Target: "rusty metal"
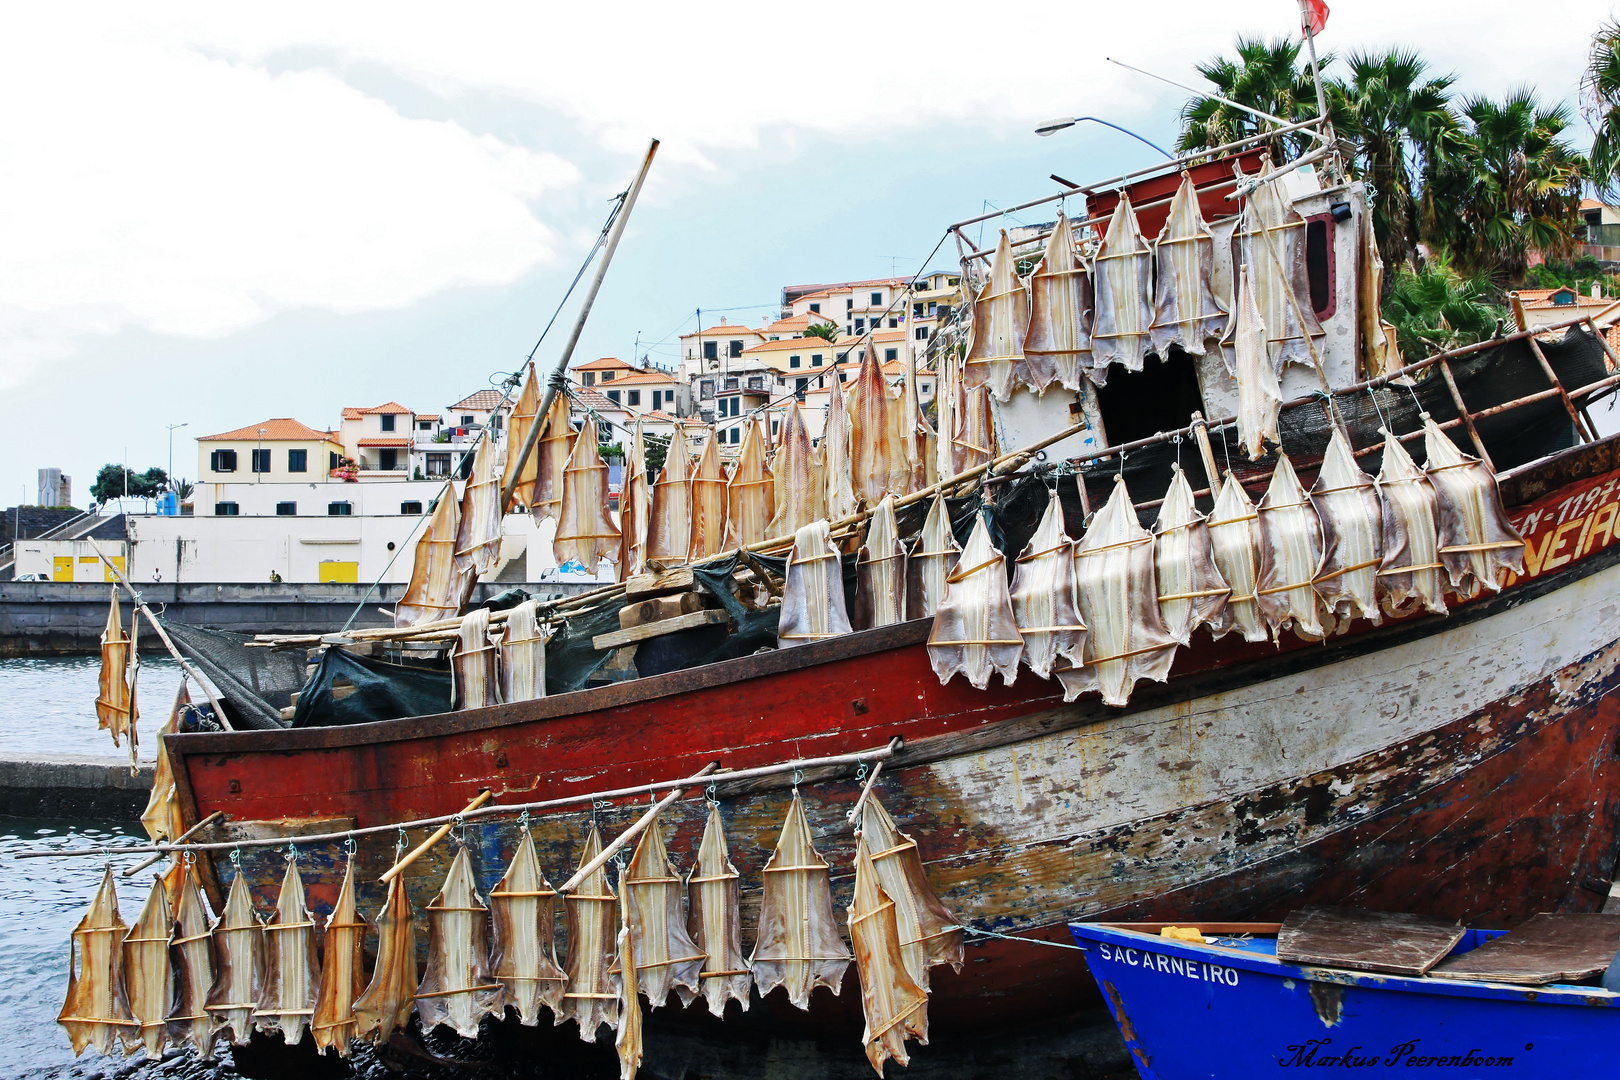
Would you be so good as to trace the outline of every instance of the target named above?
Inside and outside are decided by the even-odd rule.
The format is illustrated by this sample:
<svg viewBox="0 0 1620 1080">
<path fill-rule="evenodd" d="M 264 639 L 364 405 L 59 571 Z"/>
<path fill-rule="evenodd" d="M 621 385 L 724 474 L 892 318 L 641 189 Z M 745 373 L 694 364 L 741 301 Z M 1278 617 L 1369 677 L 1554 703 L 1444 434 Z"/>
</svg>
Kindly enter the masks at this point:
<svg viewBox="0 0 1620 1080">
<path fill-rule="evenodd" d="M 1559 378 L 1542 351 L 1540 344 L 1535 337 L 1529 337 L 1527 341 L 1540 366 L 1561 399 L 1576 431 L 1583 441 L 1590 442 L 1597 438 L 1595 429 L 1584 426 L 1574 404 Z"/>
<path fill-rule="evenodd" d="M 1477 431 L 1451 370 L 1449 361 L 1441 360 L 1439 365 L 1449 391 L 1460 416 L 1463 420 L 1480 459 L 1492 473 L 1496 471 L 1483 442 Z"/>
</svg>

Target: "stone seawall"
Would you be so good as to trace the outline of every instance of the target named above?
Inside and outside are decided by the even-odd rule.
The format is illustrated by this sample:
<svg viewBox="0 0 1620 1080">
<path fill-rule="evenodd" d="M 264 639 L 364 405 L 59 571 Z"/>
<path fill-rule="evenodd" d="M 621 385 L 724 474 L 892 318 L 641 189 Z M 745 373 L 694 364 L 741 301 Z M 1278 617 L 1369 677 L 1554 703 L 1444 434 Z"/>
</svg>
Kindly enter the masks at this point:
<svg viewBox="0 0 1620 1080">
<path fill-rule="evenodd" d="M 147 761 L 132 775 L 127 758 L 101 755 L 0 754 L 0 815 L 27 817 L 86 818 L 137 820 L 146 806 L 153 782 L 154 765 Z"/>
</svg>

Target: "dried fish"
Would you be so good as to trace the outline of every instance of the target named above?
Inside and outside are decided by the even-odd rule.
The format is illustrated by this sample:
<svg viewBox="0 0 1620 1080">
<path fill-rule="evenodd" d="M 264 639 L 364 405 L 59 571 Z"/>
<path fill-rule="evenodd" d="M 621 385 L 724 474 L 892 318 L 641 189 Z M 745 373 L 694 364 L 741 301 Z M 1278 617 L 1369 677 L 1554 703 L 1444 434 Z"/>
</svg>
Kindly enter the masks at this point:
<svg viewBox="0 0 1620 1080">
<path fill-rule="evenodd" d="M 1316 318 L 1310 296 L 1306 262 L 1306 223 L 1287 201 L 1280 184 L 1264 181 L 1273 172 L 1269 157 L 1261 164 L 1261 181 L 1248 198 L 1232 241 L 1233 265 L 1250 267 L 1254 294 L 1267 339 L 1267 351 L 1276 374 L 1280 376 L 1287 362 L 1312 363 L 1306 339 L 1324 334 Z"/>
<path fill-rule="evenodd" d="M 696 560 L 725 550 L 727 495 L 727 478 L 721 466 L 718 449 L 719 433 L 711 426 L 695 472 L 691 480 L 693 510 L 690 558 Z"/>
<path fill-rule="evenodd" d="M 540 869 L 532 837 L 526 829 L 507 872 L 489 896 L 494 930 L 493 976 L 504 987 L 506 1000 L 516 1011 L 523 1026 L 537 1026 L 542 1005 L 557 1015 L 568 978 L 556 961 L 554 942 L 555 892 Z"/>
<path fill-rule="evenodd" d="M 960 973 L 964 958 L 964 933 L 955 916 L 941 902 L 927 878 L 918 845 L 912 837 L 902 832 L 874 795 L 869 795 L 861 813 L 860 833 L 870 846 L 879 883 L 893 903 L 899 931 L 901 954 L 909 974 L 924 991 L 930 989 L 929 969 L 947 963 Z"/>
<path fill-rule="evenodd" d="M 509 614 L 499 648 L 499 664 L 500 700 L 509 703 L 546 697 L 545 636 L 542 632 L 537 613 L 538 602 L 531 599 L 514 607 Z"/>
<path fill-rule="evenodd" d="M 825 481 L 824 512 L 829 519 L 835 520 L 853 513 L 856 508 L 857 494 L 854 487 L 852 464 L 854 451 L 852 422 L 840 380 L 834 378 L 829 384 L 829 405 L 822 438 L 818 446 L 821 456 L 821 475 Z"/>
<path fill-rule="evenodd" d="M 1091 337 L 1095 303 L 1090 273 L 1078 256 L 1070 222 L 1061 210 L 1042 259 L 1031 278 L 1030 291 L 1031 299 L 1029 333 L 1023 349 L 1033 370 L 1038 365 L 1051 365 L 1053 376 L 1066 388 L 1078 391 L 1093 362 Z"/>
<path fill-rule="evenodd" d="M 262 928 L 254 912 L 244 873 L 238 871 L 232 882 L 224 908 L 213 929 L 217 955 L 216 977 L 208 995 L 206 1011 L 216 1016 L 220 1031 L 229 1031 L 231 1042 L 244 1046 L 251 1036 L 253 1015 L 258 1007 L 264 983 L 264 944 Z"/>
<path fill-rule="evenodd" d="M 1395 371 L 1403 366 L 1395 328 L 1382 317 L 1384 265 L 1379 253 L 1373 226 L 1373 215 L 1362 209 L 1358 232 L 1358 295 L 1359 327 L 1367 377 L 1374 377 Z"/>
<path fill-rule="evenodd" d="M 960 549 L 953 532 L 945 497 L 942 493 L 935 496 L 918 538 L 909 554 L 907 564 L 907 612 L 917 618 L 932 617 L 945 598 L 947 578 L 956 567 Z"/>
<path fill-rule="evenodd" d="M 705 954 L 697 994 L 678 987 L 684 1003 L 689 1004 L 701 993 L 712 1015 L 724 1019 L 727 1000 L 738 1000 L 745 1012 L 748 1008 L 752 973 L 742 955 L 740 928 L 740 875 L 730 861 L 718 803 L 711 801 L 696 863 L 687 880 L 688 898 L 688 928 L 699 950 Z"/>
<path fill-rule="evenodd" d="M 994 547 L 981 513 L 956 567 L 946 578 L 946 596 L 935 614 L 927 648 L 932 666 L 943 685 L 955 674 L 962 673 L 977 689 L 985 689 L 993 671 L 1001 675 L 1004 685 L 1013 685 L 1024 644 L 1018 630 L 1008 589 L 1005 557 Z"/>
<path fill-rule="evenodd" d="M 460 510 L 452 485 L 447 483 L 438 498 L 426 531 L 416 543 L 412 575 L 404 596 L 395 606 L 395 626 L 401 628 L 456 617 L 470 595 L 475 579 L 456 570 L 454 556 L 460 520 Z"/>
<path fill-rule="evenodd" d="M 581 880 L 575 890 L 565 895 L 568 943 L 565 965 L 568 981 L 561 1009 L 556 1012 L 557 1024 L 569 1019 L 577 1022 L 582 1040 L 595 1043 L 600 1024 L 619 1025 L 621 977 L 612 971 L 617 954 L 616 929 L 620 921 L 615 910 L 616 897 L 608 880 L 605 867 L 599 867 Z M 593 824 L 579 863 L 583 867 L 602 851 L 601 834 Z"/>
<path fill-rule="evenodd" d="M 910 973 L 901 956 L 901 940 L 893 901 L 880 885 L 865 836 L 857 839 L 853 901 L 848 910 L 848 922 L 860 984 L 865 1025 L 862 1040 L 867 1058 L 881 1078 L 886 1060 L 892 1058 L 903 1066 L 910 1064 L 904 1043 L 908 1036 L 927 1043 L 927 994 Z"/>
<path fill-rule="evenodd" d="M 985 283 L 974 301 L 971 339 L 963 366 L 963 379 L 968 390 L 987 386 L 999 401 L 1008 401 L 1016 384 L 1021 384 L 1038 394 L 1042 393 L 1055 375 L 1054 365 L 1042 358 L 1037 369 L 1025 358 L 1024 347 L 1030 324 L 1030 297 L 1018 275 L 1007 233 L 1003 230 Z"/>
<path fill-rule="evenodd" d="M 167 1020 L 173 1009 L 175 986 L 168 953 L 171 927 L 171 908 L 162 877 L 155 875 L 153 887 L 136 921 L 122 941 L 125 988 L 131 1013 L 137 1023 L 136 1028 L 126 1029 L 123 1037 L 128 1053 L 143 1045 L 149 1058 L 158 1058 L 167 1042 Z"/>
<path fill-rule="evenodd" d="M 576 436 L 571 425 L 569 405 L 564 394 L 558 393 L 548 414 L 545 427 L 534 452 L 537 464 L 531 515 L 536 526 L 548 517 L 559 519 L 563 495 L 566 463 L 571 456 Z"/>
<path fill-rule="evenodd" d="M 1157 270 L 1156 308 L 1151 333 L 1153 351 L 1165 358 L 1172 344 L 1193 355 L 1204 356 L 1207 341 L 1219 342 L 1227 331 L 1228 316 L 1213 294 L 1211 283 L 1215 243 L 1202 215 L 1198 195 L 1189 174 L 1184 171 L 1179 189 L 1171 201 L 1168 217 L 1155 245 Z"/>
<path fill-rule="evenodd" d="M 1226 603 L 1231 591 L 1216 565 L 1205 517 L 1196 508 L 1191 487 L 1178 463 L 1172 467 L 1172 478 L 1154 528 L 1155 563 L 1159 593 L 1159 611 L 1169 633 L 1180 645 L 1188 646 L 1193 631 L 1200 625 L 1209 625 L 1216 638 L 1225 633 L 1231 622 Z"/>
<path fill-rule="evenodd" d="M 1087 691 L 1099 692 L 1107 705 L 1125 706 L 1136 682 L 1144 678 L 1165 682 L 1177 647 L 1159 612 L 1153 537 L 1141 526 L 1123 479 L 1116 476 L 1114 492 L 1075 549 L 1077 591 L 1082 619 L 1089 629 L 1084 667 L 1058 672 L 1068 701 Z"/>
<path fill-rule="evenodd" d="M 172 768 L 164 746 L 164 737 L 179 730 L 181 710 L 191 705 L 186 678 L 182 678 L 169 719 L 157 733 L 158 749 L 152 787 L 147 805 L 141 816 L 143 827 L 154 842 L 164 839 L 175 839 L 186 832 Z"/>
<path fill-rule="evenodd" d="M 502 485 L 513 484 L 511 497 L 502 509 L 509 512 L 514 505 L 533 507 L 538 483 L 540 455 L 537 450 L 531 452 L 521 471 L 517 468 L 519 454 L 538 416 L 542 400 L 542 390 L 534 365 L 531 361 L 527 366 L 526 377 L 518 398 L 514 405 L 506 437 L 506 455 L 503 472 Z"/>
<path fill-rule="evenodd" d="M 320 985 L 310 1026 L 316 1048 L 322 1051 L 334 1047 L 340 1057 L 349 1057 L 349 1042 L 356 1037 L 358 1025 L 354 1005 L 365 989 L 366 983 L 363 962 L 363 947 L 369 924 L 358 911 L 355 888 L 355 862 L 351 854 L 336 903 L 326 921 Z"/>
<path fill-rule="evenodd" d="M 488 707 L 500 703 L 498 692 L 497 649 L 489 640 L 489 608 L 476 608 L 462 619 L 451 661 L 453 684 L 452 710 L 464 710 Z"/>
<path fill-rule="evenodd" d="M 775 510 L 775 485 L 772 471 L 767 462 L 767 446 L 762 422 L 756 417 L 747 425 L 736 466 L 727 486 L 727 522 L 725 548 L 745 547 L 772 537 L 767 531 Z"/>
<path fill-rule="evenodd" d="M 790 1003 L 798 1009 L 808 1009 L 811 993 L 818 984 L 838 995 L 851 956 L 839 934 L 834 913 L 827 864 L 814 848 L 802 800 L 795 789 L 776 847 L 765 869 L 757 938 L 750 960 L 758 990 L 762 998 L 778 987 L 785 988 Z"/>
<path fill-rule="evenodd" d="M 891 392 L 884 378 L 875 347 L 868 347 L 847 402 L 851 435 L 849 456 L 855 496 L 864 507 L 873 508 L 887 493 L 907 494 L 911 479 L 911 470 L 905 447 L 907 427 L 900 403 Z M 829 455 L 835 447 L 829 446 Z"/>
<path fill-rule="evenodd" d="M 621 1080 L 633 1080 L 643 1059 L 643 1041 L 642 1016 L 636 965 L 632 964 L 624 971 L 620 986 L 620 1007 L 615 1040 L 615 1050 L 620 1064 Z M 616 940 L 616 948 L 620 956 L 630 955 L 633 950 L 632 940 L 633 936 L 626 909 L 621 908 L 621 923 Z"/>
<path fill-rule="evenodd" d="M 1438 551 L 1436 495 L 1428 476 L 1415 464 L 1399 439 L 1386 430 L 1382 465 L 1376 484 L 1381 508 L 1383 560 L 1377 574 L 1383 590 L 1382 602 L 1385 610 L 1394 617 L 1419 607 L 1436 614 L 1445 614 L 1443 566 Z"/>
<path fill-rule="evenodd" d="M 1258 514 L 1247 492 L 1232 474 L 1228 473 L 1207 523 L 1215 565 L 1232 592 L 1226 603 L 1227 625 L 1211 624 L 1211 633 L 1217 640 L 1230 630 L 1237 630 L 1247 642 L 1265 641 L 1269 636 L 1256 598 L 1259 553 Z"/>
<path fill-rule="evenodd" d="M 1061 503 L 1055 489 L 1050 492 L 1047 508 L 1029 543 L 1016 559 L 1011 601 L 1017 627 L 1024 643 L 1023 661 L 1038 677 L 1049 680 L 1053 667 L 1060 657 L 1067 657 L 1075 666 L 1082 663 L 1087 630 L 1078 613 L 1072 541 L 1066 534 Z"/>
<path fill-rule="evenodd" d="M 682 902 L 681 880 L 670 861 L 656 818 L 643 830 L 632 858 L 621 877 L 621 899 L 634 948 L 635 983 L 646 995 L 651 1008 L 667 1004 L 670 992 L 679 989 L 684 997 L 699 990 L 699 973 L 707 957 L 689 934 Z M 620 969 L 624 968 L 625 951 L 620 947 Z"/>
<path fill-rule="evenodd" d="M 1426 459 L 1425 470 L 1436 495 L 1436 520 L 1440 559 L 1444 564 L 1453 590 L 1464 600 L 1477 595 L 1481 586 L 1494 593 L 1501 589 L 1504 573 L 1510 571 L 1522 575 L 1524 542 L 1505 512 L 1494 475 L 1479 459 L 1463 453 L 1426 413 L 1424 417 Z"/>
<path fill-rule="evenodd" d="M 953 435 L 954 475 L 991 461 L 998 455 L 999 451 L 988 388 L 981 387 L 958 399 L 960 407 L 956 410 L 957 426 Z"/>
<path fill-rule="evenodd" d="M 88 1046 L 105 1055 L 111 1054 L 118 1038 L 133 1035 L 137 1026 L 126 995 L 122 944 L 129 931 L 120 916 L 112 869 L 109 863 L 90 906 L 72 933 L 68 990 L 57 1020 L 69 1037 L 76 1056 Z"/>
<path fill-rule="evenodd" d="M 882 498 L 869 520 L 866 539 L 857 556 L 857 586 L 852 624 L 857 628 L 868 629 L 906 622 L 906 552 L 899 538 L 895 512 L 895 495 Z"/>
<path fill-rule="evenodd" d="M 689 559 L 693 515 L 691 480 L 692 465 L 682 424 L 675 424 L 659 479 L 653 484 L 647 538 L 647 558 L 673 565 L 686 563 Z"/>
<path fill-rule="evenodd" d="M 1232 338 L 1232 370 L 1238 389 L 1238 432 L 1242 448 L 1251 461 L 1259 461 L 1266 453 L 1265 442 L 1280 443 L 1278 424 L 1281 402 L 1281 390 L 1276 369 L 1269 359 L 1266 347 L 1266 329 L 1257 306 L 1255 289 L 1249 266 L 1241 267 L 1237 292 L 1237 309 Z"/>
<path fill-rule="evenodd" d="M 778 634 L 779 647 L 788 647 L 818 641 L 852 632 L 845 601 L 841 557 L 831 542 L 827 521 L 816 521 L 798 530 L 788 559 Z"/>
<path fill-rule="evenodd" d="M 502 518 L 500 502 L 500 480 L 495 467 L 496 451 L 492 434 L 486 433 L 474 454 L 472 469 L 463 494 L 454 561 L 458 573 L 488 578 L 500 563 Z"/>
<path fill-rule="evenodd" d="M 1129 371 L 1140 371 L 1151 345 L 1150 328 L 1154 318 L 1152 286 L 1153 253 L 1142 236 L 1127 193 L 1122 192 L 1095 258 L 1095 316 L 1092 336 L 1093 364 L 1091 378 L 1100 385 L 1106 381 L 1108 364 L 1119 362 Z"/>
<path fill-rule="evenodd" d="M 600 455 L 596 422 L 591 418 L 586 421 L 577 438 L 565 468 L 562 503 L 553 548 L 558 564 L 576 560 L 593 572 L 601 558 L 614 559 L 619 555 L 621 535 L 609 509 L 609 470 Z"/>
<path fill-rule="evenodd" d="M 320 967 L 315 941 L 315 922 L 305 903 L 305 893 L 296 860 L 289 859 L 275 910 L 264 926 L 265 956 L 265 976 L 259 1007 L 255 1012 L 255 1024 L 260 1031 L 272 1035 L 279 1031 L 289 1046 L 299 1043 L 312 1016 L 321 979 Z"/>
<path fill-rule="evenodd" d="M 642 421 L 638 418 L 633 425 L 630 449 L 626 459 L 619 503 L 620 507 L 619 527 L 621 532 L 620 553 L 618 558 L 620 579 L 624 580 L 645 570 L 649 521 L 651 506 L 651 489 L 646 467 L 646 441 Z"/>
<path fill-rule="evenodd" d="M 915 356 L 909 345 L 908 338 L 906 368 L 895 404 L 898 410 L 895 419 L 899 434 L 902 461 L 899 474 L 903 479 L 903 495 L 918 491 L 936 482 L 928 475 L 933 471 L 934 459 L 933 446 L 936 436 L 922 410 L 918 393 Z"/>
<path fill-rule="evenodd" d="M 446 1025 L 464 1038 L 476 1038 L 483 1016 L 501 1017 L 504 1012 L 504 986 L 490 976 L 488 940 L 490 914 L 477 893 L 467 848 L 462 845 L 452 861 L 441 890 L 427 908 L 430 936 L 425 974 L 415 994 L 418 1014 L 424 1031 L 439 1025 Z"/>
<path fill-rule="evenodd" d="M 1334 428 L 1318 476 L 1309 496 L 1321 524 L 1323 549 L 1321 568 L 1312 582 L 1323 604 L 1336 618 L 1340 632 L 1346 631 L 1351 618 L 1360 617 L 1379 624 L 1382 620 L 1377 601 L 1377 570 L 1381 563 L 1381 512 L 1372 479 L 1361 469 L 1342 430 Z"/>
<path fill-rule="evenodd" d="M 189 1043 L 201 1058 L 211 1057 L 217 1019 L 207 1012 L 206 1002 L 215 978 L 215 949 L 194 862 L 177 862 L 178 879 L 166 889 L 173 902 L 172 918 L 173 936 L 169 946 L 171 963 L 175 974 L 176 998 L 174 1007 L 167 1019 L 169 1040 L 176 1046 Z"/>
<path fill-rule="evenodd" d="M 101 662 L 96 710 L 100 728 L 110 732 L 115 747 L 122 745 L 120 740 L 126 735 L 133 737 L 135 707 L 129 679 L 131 660 L 130 637 L 125 634 L 122 627 L 118 590 L 116 584 L 112 589 L 108 619 L 101 641 Z"/>
<path fill-rule="evenodd" d="M 789 401 L 781 430 L 781 442 L 771 463 L 771 472 L 774 477 L 774 514 L 768 526 L 769 538 L 790 535 L 824 515 L 818 496 L 824 491 L 820 476 L 813 468 L 811 443 L 796 401 Z"/>
<path fill-rule="evenodd" d="M 403 874 L 390 880 L 383 908 L 377 920 L 378 949 L 371 981 L 354 1006 L 356 1025 L 355 1036 L 377 1045 L 386 1043 L 394 1031 L 405 1027 L 415 1004 L 414 993 L 417 985 L 416 944 L 412 908 L 405 889 Z"/>
<path fill-rule="evenodd" d="M 1317 641 L 1326 636 L 1321 601 L 1311 583 L 1321 571 L 1322 539 L 1320 522 L 1300 483 L 1287 455 L 1281 453 L 1267 492 L 1258 506 L 1259 569 L 1256 594 L 1261 613 L 1269 626 L 1274 640 L 1289 626 L 1304 640 Z"/>
</svg>

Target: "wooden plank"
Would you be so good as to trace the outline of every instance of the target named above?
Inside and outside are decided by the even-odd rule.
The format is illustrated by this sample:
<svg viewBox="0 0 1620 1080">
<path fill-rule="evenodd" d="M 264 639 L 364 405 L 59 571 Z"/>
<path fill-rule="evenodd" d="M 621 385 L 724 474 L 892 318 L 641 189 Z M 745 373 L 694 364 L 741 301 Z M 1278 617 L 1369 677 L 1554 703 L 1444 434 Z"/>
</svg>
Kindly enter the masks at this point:
<svg viewBox="0 0 1620 1080">
<path fill-rule="evenodd" d="M 1276 956 L 1282 961 L 1419 977 L 1439 963 L 1464 935 L 1464 928 L 1456 921 L 1405 913 L 1376 912 L 1341 907 L 1311 906 L 1289 914 L 1278 933 Z"/>
<path fill-rule="evenodd" d="M 618 615 L 620 627 L 624 629 L 670 619 L 702 609 L 706 606 L 706 597 L 696 592 L 685 592 L 677 594 L 645 600 L 621 608 Z"/>
<path fill-rule="evenodd" d="M 1208 936 L 1231 936 L 1235 935 L 1270 936 L 1278 934 L 1282 924 L 1274 922 L 1240 922 L 1200 920 L 1196 919 L 1178 920 L 1169 920 L 1122 922 L 1107 922 L 1107 926 L 1154 935 L 1159 935 L 1165 927 L 1175 926 L 1195 929 Z"/>
<path fill-rule="evenodd" d="M 1587 978 L 1606 969 L 1620 950 L 1620 914 L 1537 914 L 1516 929 L 1460 956 L 1450 957 L 1429 973 L 1438 977 L 1524 984 L 1571 982 Z"/>
<path fill-rule="evenodd" d="M 595 636 L 593 640 L 593 647 L 598 650 L 618 648 L 683 630 L 726 622 L 728 617 L 726 611 L 715 609 L 702 609 L 659 622 L 643 625 Z"/>
<path fill-rule="evenodd" d="M 634 602 L 659 596 L 693 590 L 695 580 L 690 567 L 680 567 L 668 570 L 650 572 L 634 575 L 625 581 L 625 597 L 627 601 Z"/>
</svg>

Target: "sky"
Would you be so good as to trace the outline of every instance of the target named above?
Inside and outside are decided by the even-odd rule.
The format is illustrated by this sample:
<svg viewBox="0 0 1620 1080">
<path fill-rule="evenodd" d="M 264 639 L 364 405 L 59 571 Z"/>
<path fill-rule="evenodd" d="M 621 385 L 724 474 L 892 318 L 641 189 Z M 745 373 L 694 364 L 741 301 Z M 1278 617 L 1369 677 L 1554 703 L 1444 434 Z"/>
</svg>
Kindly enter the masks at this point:
<svg viewBox="0 0 1620 1080">
<path fill-rule="evenodd" d="M 197 474 L 196 438 L 287 415 L 317 427 L 336 426 L 341 407 L 394 401 L 433 414 L 523 364 L 652 137 L 662 146 L 574 357 L 677 360 L 678 334 L 723 318 L 754 323 L 777 309 L 782 285 L 917 272 L 951 222 L 1053 192 L 1052 172 L 1083 183 L 1153 163 L 1152 149 L 1097 124 L 1038 139 L 1032 129 L 1049 116 L 1093 114 L 1169 146 L 1185 92 L 1116 67 L 1109 56 L 1201 88 L 1194 65 L 1230 48 L 1234 36 L 1298 33 L 1294 0 L 1139 5 L 827 3 L 814 6 L 741 4 L 0 4 L 0 396 L 19 425 L 0 452 L 0 506 L 35 501 L 38 468 L 63 468 L 81 507 L 103 462 L 169 468 L 184 478 Z M 1609 3 L 1549 0 L 1534 7 L 1482 0 L 1461 16 L 1456 0 L 1336 0 L 1319 47 L 1334 54 L 1417 45 L 1435 70 L 1457 73 L 1459 93 L 1499 95 L 1523 85 L 1573 106 L 1588 42 Z M 570 305 L 535 357 L 554 365 L 573 315 Z"/>
</svg>

